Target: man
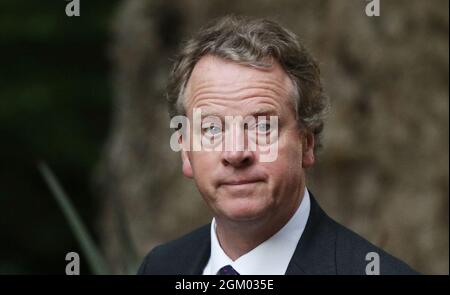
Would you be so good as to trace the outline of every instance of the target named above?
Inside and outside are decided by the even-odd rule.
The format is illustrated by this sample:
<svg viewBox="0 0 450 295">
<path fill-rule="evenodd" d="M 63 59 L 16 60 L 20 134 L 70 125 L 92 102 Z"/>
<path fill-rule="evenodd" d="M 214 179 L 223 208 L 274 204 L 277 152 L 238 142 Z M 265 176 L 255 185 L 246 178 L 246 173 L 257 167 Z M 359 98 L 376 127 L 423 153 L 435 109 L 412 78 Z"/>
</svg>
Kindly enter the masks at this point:
<svg viewBox="0 0 450 295">
<path fill-rule="evenodd" d="M 408 266 L 332 220 L 323 212 L 305 184 L 305 171 L 315 163 L 315 151 L 320 144 L 320 135 L 323 125 L 322 117 L 327 105 L 321 84 L 318 65 L 293 34 L 276 23 L 266 20 L 231 17 L 224 17 L 207 26 L 185 44 L 174 66 L 168 85 L 168 97 L 171 117 L 185 116 L 190 124 L 180 132 L 182 171 L 186 177 L 193 178 L 199 191 L 214 215 L 211 223 L 179 239 L 157 247 L 149 253 L 140 267 L 139 274 L 249 274 L 415 274 Z M 196 135 L 211 138 L 218 149 L 195 149 L 191 140 Z M 263 149 L 275 145 L 276 157 L 263 161 Z M 201 113 L 201 127 L 199 132 L 195 127 L 196 113 L 199 109 Z M 268 137 L 269 141 L 246 137 L 251 132 Z M 231 136 L 231 148 L 225 148 L 222 139 Z M 245 125 L 241 119 L 230 122 L 226 118 L 250 118 Z M 274 126 L 269 118 L 277 118 Z M 250 148 L 253 142 L 257 148 Z"/>
</svg>

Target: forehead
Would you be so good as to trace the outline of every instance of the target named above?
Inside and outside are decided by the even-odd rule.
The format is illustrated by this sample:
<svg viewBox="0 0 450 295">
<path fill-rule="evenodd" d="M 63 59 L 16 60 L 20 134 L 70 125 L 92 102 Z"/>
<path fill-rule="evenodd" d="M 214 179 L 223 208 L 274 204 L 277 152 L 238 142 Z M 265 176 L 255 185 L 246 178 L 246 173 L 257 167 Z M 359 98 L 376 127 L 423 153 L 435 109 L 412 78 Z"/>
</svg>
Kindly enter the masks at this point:
<svg viewBox="0 0 450 295">
<path fill-rule="evenodd" d="M 271 67 L 265 68 L 258 68 L 228 60 L 212 55 L 206 55 L 197 62 L 193 70 L 191 77 L 192 80 L 204 80 L 204 78 L 225 78 L 230 75 L 231 77 L 239 75 L 243 78 L 250 78 L 256 76 L 271 78 L 276 78 L 280 80 L 284 80 L 284 78 L 288 78 L 285 72 L 277 61 L 273 60 Z M 205 77 L 202 73 L 210 75 L 219 74 L 219 76 L 209 76 Z M 226 76 L 222 75 L 226 74 Z"/>
<path fill-rule="evenodd" d="M 267 68 L 258 68 L 229 61 L 211 55 L 207 55 L 200 59 L 194 68 L 185 90 L 185 106 L 188 111 L 199 104 L 223 104 L 236 105 L 261 102 L 280 104 L 289 103 L 291 97 L 294 91 L 292 81 L 278 62 L 274 61 L 271 67 Z"/>
</svg>

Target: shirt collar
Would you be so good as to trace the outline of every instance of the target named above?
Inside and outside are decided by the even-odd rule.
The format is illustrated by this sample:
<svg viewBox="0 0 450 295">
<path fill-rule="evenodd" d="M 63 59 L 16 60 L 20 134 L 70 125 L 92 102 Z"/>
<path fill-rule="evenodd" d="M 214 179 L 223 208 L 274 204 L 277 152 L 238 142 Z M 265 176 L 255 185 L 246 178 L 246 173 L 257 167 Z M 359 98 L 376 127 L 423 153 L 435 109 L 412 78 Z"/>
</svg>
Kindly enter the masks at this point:
<svg viewBox="0 0 450 295">
<path fill-rule="evenodd" d="M 237 260 L 233 261 L 227 256 L 219 244 L 216 232 L 216 223 L 214 217 L 211 224 L 211 253 L 210 258 L 204 270 L 203 274 L 216 274 L 223 266 L 230 265 L 240 274 L 245 275 L 284 275 L 306 225 L 309 216 L 310 208 L 310 197 L 307 189 L 305 188 L 304 196 L 299 207 L 291 218 L 278 232 L 249 252 L 238 258 Z"/>
</svg>

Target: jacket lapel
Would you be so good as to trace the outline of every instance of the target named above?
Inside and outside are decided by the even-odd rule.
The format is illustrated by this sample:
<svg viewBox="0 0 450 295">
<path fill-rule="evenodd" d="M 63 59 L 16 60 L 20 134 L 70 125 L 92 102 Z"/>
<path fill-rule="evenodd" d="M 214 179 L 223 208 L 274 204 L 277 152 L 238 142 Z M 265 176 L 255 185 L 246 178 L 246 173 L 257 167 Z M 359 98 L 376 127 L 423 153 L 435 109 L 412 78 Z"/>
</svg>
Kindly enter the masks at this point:
<svg viewBox="0 0 450 295">
<path fill-rule="evenodd" d="M 201 275 L 209 259 L 210 255 L 211 248 L 210 241 L 211 243 L 210 234 L 210 228 L 211 224 L 208 224 L 202 232 L 198 242 L 195 248 L 188 252 L 192 254 L 191 255 L 187 262 L 184 266 L 185 271 L 182 273 L 189 275 Z"/>
<path fill-rule="evenodd" d="M 286 271 L 286 275 L 309 274 L 313 275 L 318 274 L 336 274 L 335 251 L 336 231 L 332 221 L 319 206 L 310 192 L 311 200 L 311 205 L 310 214 L 304 231 Z"/>
</svg>

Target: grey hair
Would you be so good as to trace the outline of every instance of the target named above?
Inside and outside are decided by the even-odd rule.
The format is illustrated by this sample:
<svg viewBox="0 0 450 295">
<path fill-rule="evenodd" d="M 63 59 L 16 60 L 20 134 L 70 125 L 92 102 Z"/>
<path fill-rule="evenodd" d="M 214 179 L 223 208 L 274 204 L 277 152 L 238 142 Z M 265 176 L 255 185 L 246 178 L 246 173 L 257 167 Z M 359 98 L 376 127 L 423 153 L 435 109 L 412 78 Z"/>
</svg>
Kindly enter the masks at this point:
<svg viewBox="0 0 450 295">
<path fill-rule="evenodd" d="M 277 61 L 291 78 L 295 90 L 292 97 L 297 120 L 300 126 L 313 134 L 315 139 L 315 149 L 321 146 L 321 139 L 320 135 L 323 129 L 323 117 L 328 105 L 327 97 L 324 93 L 320 77 L 320 70 L 315 60 L 299 41 L 294 33 L 284 28 L 277 23 L 266 19 L 254 19 L 246 17 L 226 16 L 213 21 L 198 32 L 184 44 L 175 60 L 169 79 L 167 89 L 167 97 L 169 105 L 169 113 L 171 117 L 186 114 L 183 95 L 185 87 L 197 62 L 205 55 L 211 55 L 241 64 L 261 68 L 271 67 L 273 60 Z"/>
</svg>

